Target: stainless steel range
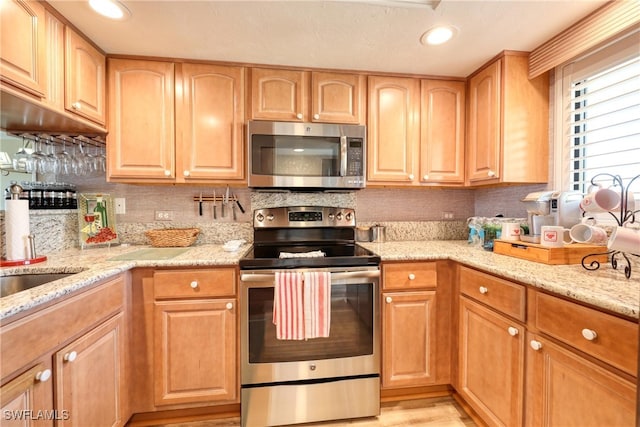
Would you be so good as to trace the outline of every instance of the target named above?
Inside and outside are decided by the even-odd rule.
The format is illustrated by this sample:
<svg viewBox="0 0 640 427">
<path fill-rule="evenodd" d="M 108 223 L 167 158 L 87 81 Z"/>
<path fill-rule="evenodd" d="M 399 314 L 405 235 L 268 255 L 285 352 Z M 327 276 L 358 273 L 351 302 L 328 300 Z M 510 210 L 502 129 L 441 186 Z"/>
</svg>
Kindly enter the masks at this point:
<svg viewBox="0 0 640 427">
<path fill-rule="evenodd" d="M 243 427 L 262 427 L 371 416 L 379 415 L 380 340 L 379 297 L 380 258 L 355 243 L 355 213 L 353 209 L 317 207 L 289 207 L 254 210 L 254 248 L 240 261 L 241 277 L 241 399 Z M 274 289 L 283 272 L 293 273 L 320 274 L 329 277 L 330 295 L 330 325 L 328 335 L 314 338 L 294 339 L 278 337 L 274 320 Z"/>
</svg>

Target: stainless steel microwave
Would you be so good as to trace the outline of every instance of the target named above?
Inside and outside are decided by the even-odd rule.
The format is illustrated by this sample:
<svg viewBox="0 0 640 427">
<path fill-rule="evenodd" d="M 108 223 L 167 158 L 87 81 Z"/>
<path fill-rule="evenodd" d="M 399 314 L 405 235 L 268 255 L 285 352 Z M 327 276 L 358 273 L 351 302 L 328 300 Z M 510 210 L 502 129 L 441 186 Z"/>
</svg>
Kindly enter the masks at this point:
<svg viewBox="0 0 640 427">
<path fill-rule="evenodd" d="M 248 143 L 248 184 L 250 188 L 315 189 L 359 189 L 365 187 L 366 153 L 366 127 L 361 125 L 259 121 L 249 121 L 247 133 Z"/>
</svg>

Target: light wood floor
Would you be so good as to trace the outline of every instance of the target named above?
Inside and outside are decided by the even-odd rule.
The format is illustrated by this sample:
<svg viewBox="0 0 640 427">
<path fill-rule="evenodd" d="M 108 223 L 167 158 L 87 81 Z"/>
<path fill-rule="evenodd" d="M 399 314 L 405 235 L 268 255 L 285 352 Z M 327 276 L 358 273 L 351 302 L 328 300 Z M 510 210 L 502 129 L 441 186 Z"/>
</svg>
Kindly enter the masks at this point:
<svg viewBox="0 0 640 427">
<path fill-rule="evenodd" d="M 472 420 L 456 402 L 450 397 L 433 398 L 382 403 L 380 416 L 376 418 L 368 418 L 342 421 L 304 424 L 304 427 L 337 427 L 342 426 L 365 427 L 405 427 L 409 426 L 452 427 L 477 426 Z M 238 416 L 233 418 L 164 425 L 156 427 L 236 427 L 240 426 L 240 420 Z"/>
</svg>

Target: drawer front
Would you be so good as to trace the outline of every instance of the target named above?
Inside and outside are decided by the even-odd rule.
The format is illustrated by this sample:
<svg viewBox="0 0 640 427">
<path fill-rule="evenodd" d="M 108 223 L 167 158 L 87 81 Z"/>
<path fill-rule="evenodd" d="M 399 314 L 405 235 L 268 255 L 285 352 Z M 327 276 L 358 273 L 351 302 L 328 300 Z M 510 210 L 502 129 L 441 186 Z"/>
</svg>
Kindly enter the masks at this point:
<svg viewBox="0 0 640 427">
<path fill-rule="evenodd" d="M 154 272 L 154 295 L 156 299 L 169 298 L 187 298 L 191 297 L 198 298 L 208 297 L 231 296 L 235 296 L 236 270 L 233 268 L 218 268 L 216 269 L 182 270 L 158 271 Z"/>
<path fill-rule="evenodd" d="M 437 286 L 437 262 L 422 262 L 406 263 L 384 263 L 382 267 L 383 279 L 383 290 L 397 290 L 423 288 L 433 288 Z"/>
<path fill-rule="evenodd" d="M 539 331 L 570 345 L 620 369 L 635 376 L 637 375 L 638 327 L 636 323 L 629 321 L 543 293 L 535 292 L 534 311 L 535 325 Z"/>
<path fill-rule="evenodd" d="M 461 293 L 475 300 L 485 304 L 505 314 L 523 322 L 525 321 L 526 299 L 526 288 L 521 285 L 484 273 L 464 267 L 460 267 L 460 271 L 459 280 Z"/>
</svg>

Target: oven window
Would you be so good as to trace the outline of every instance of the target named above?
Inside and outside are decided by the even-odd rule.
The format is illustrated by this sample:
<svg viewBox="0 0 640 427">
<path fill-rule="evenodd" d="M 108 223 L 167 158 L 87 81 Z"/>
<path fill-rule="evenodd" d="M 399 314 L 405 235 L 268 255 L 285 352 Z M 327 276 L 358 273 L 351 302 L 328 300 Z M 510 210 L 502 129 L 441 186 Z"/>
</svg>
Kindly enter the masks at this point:
<svg viewBox="0 0 640 427">
<path fill-rule="evenodd" d="M 374 326 L 373 311 L 373 284 L 349 284 L 347 285 L 333 285 L 331 289 L 331 317 L 330 336 L 326 338 L 319 338 L 299 341 L 295 340 L 277 340 L 275 326 L 272 321 L 273 300 L 274 292 L 273 288 L 248 288 L 249 324 L 249 363 L 265 363 L 290 362 L 360 356 L 373 354 L 373 330 Z"/>
<path fill-rule="evenodd" d="M 260 135 L 253 135 L 251 141 L 252 147 L 252 173 L 261 175 L 278 176 L 339 176 L 340 154 L 340 137 L 311 137 Z"/>
</svg>

